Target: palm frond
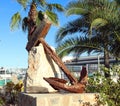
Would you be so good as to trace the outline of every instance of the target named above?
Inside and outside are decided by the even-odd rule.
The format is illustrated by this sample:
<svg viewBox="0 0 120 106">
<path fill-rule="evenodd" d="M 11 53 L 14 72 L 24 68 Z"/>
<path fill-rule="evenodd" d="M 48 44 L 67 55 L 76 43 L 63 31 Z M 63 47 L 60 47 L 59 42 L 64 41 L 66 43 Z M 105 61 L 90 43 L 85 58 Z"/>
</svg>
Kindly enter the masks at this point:
<svg viewBox="0 0 120 106">
<path fill-rule="evenodd" d="M 74 15 L 84 15 L 89 13 L 87 12 L 89 12 L 87 8 L 82 8 L 85 6 L 79 1 L 74 2 L 76 1 L 72 2 L 70 2 L 67 7 L 65 12 L 67 16 Z"/>
<path fill-rule="evenodd" d="M 51 3 L 53 4 L 47 4 L 47 9 L 51 11 L 56 11 L 57 10 L 59 12 L 63 12 L 64 10 L 63 6 L 59 4 L 55 3 Z"/>
<path fill-rule="evenodd" d="M 93 19 L 91 19 L 92 21 L 97 18 L 101 18 L 108 21 L 108 22 L 113 23 L 118 23 L 119 22 L 119 18 L 118 13 L 119 15 L 119 10 L 115 4 L 107 0 L 104 1 L 98 0 L 99 2 L 96 3 L 100 5 L 101 4 L 103 5 L 99 6 L 95 6 L 94 9 L 91 10 L 91 17 L 89 17 Z"/>
<path fill-rule="evenodd" d="M 17 0 L 18 3 L 23 6 L 24 9 L 26 9 L 27 5 L 27 3 L 30 1 L 28 0 Z"/>
<path fill-rule="evenodd" d="M 71 52 L 76 54 L 80 54 L 79 55 L 85 52 L 88 52 L 89 53 L 93 51 L 98 51 L 96 52 L 104 51 L 101 49 L 101 45 L 98 43 L 99 39 L 100 38 L 95 38 L 97 37 L 90 39 L 87 37 L 75 37 L 77 38 L 73 37 L 65 40 L 57 46 L 57 50 L 56 48 L 58 54 L 60 57 L 65 55 L 66 53 L 70 54 Z"/>
<path fill-rule="evenodd" d="M 58 18 L 56 14 L 51 11 L 47 11 L 49 10 L 45 11 L 45 14 L 49 17 L 47 17 L 50 22 L 55 25 L 59 25 L 58 20 Z"/>
<path fill-rule="evenodd" d="M 101 18 L 96 18 L 98 19 L 93 20 L 90 27 L 90 36 L 92 34 L 92 30 L 95 29 L 97 29 L 104 26 L 108 24 L 108 21 Z"/>
<path fill-rule="evenodd" d="M 116 39 L 120 42 L 120 32 L 114 31 L 114 35 Z"/>
<path fill-rule="evenodd" d="M 81 14 L 87 14 L 89 12 L 87 10 L 80 8 L 75 8 L 77 7 L 73 8 L 72 8 L 66 11 L 66 15 L 68 16 L 73 15 L 74 12 L 74 15 L 81 15 L 79 14 L 83 15 Z"/>
<path fill-rule="evenodd" d="M 14 29 L 19 27 L 21 21 L 21 17 L 18 11 L 17 13 L 16 13 L 12 16 L 10 26 L 13 31 Z"/>
<path fill-rule="evenodd" d="M 109 23 L 108 22 L 108 21 L 101 18 L 98 18 L 94 20 L 93 21 L 91 24 L 91 28 L 96 28 L 96 29 L 100 27 L 104 26 Z"/>
<path fill-rule="evenodd" d="M 58 43 L 62 41 L 62 39 L 64 39 L 66 37 L 68 36 L 66 35 L 70 36 L 78 32 L 81 33 L 85 33 L 83 34 L 88 33 L 88 29 L 89 23 L 88 23 L 83 19 L 85 18 L 80 18 L 82 17 L 79 18 L 67 23 L 68 24 L 64 25 L 64 27 L 59 28 L 58 32 L 57 32 L 56 36 L 55 40 L 56 38 L 56 42 L 58 42 Z"/>
<path fill-rule="evenodd" d="M 110 53 L 116 57 L 116 58 L 120 58 L 120 36 L 119 32 L 115 31 L 110 37 L 112 38 L 109 40 L 109 49 Z M 112 43 L 111 44 L 111 42 L 112 42 Z"/>
<path fill-rule="evenodd" d="M 39 6 L 43 6 L 43 7 L 47 4 L 46 0 L 34 0 L 35 3 Z"/>
</svg>

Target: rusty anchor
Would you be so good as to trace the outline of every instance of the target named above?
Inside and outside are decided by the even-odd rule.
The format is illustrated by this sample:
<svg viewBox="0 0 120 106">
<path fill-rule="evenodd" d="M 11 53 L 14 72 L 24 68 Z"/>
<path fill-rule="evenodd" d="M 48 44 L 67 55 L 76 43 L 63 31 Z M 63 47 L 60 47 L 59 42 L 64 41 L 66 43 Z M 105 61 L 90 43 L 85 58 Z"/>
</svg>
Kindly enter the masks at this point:
<svg viewBox="0 0 120 106">
<path fill-rule="evenodd" d="M 78 81 L 77 78 L 75 78 L 67 68 L 62 61 L 58 56 L 45 41 L 44 39 L 46 35 L 47 34 L 49 29 L 51 25 L 51 24 L 44 21 L 43 21 L 41 25 L 37 27 L 35 31 L 33 33 L 31 37 L 30 41 L 28 41 L 28 43 L 26 47 L 26 48 L 29 52 L 33 46 L 36 46 L 40 44 L 41 42 L 43 46 L 46 54 L 48 54 L 56 63 L 68 78 L 70 80 L 70 84 L 67 83 L 69 82 L 63 79 L 50 77 L 51 78 L 44 78 L 44 80 L 48 82 L 54 89 L 59 90 L 61 89 L 67 91 L 74 93 L 81 93 L 85 92 L 85 88 L 87 81 L 87 71 L 85 67 L 82 67 L 82 71 L 80 73 L 80 77 Z"/>
</svg>

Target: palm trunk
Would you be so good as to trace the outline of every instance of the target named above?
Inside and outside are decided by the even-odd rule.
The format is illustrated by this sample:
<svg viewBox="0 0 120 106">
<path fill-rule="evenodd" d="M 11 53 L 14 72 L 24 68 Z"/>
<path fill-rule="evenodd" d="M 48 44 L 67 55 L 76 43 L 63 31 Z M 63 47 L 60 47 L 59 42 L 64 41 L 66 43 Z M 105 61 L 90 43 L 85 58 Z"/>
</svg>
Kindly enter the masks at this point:
<svg viewBox="0 0 120 106">
<path fill-rule="evenodd" d="M 32 22 L 36 23 L 37 15 L 37 8 L 35 3 L 33 1 L 30 7 L 30 10 L 28 14 L 29 18 L 29 20 L 34 21 Z"/>
<path fill-rule="evenodd" d="M 108 53 L 105 49 L 104 51 L 104 64 L 106 68 L 110 68 L 109 57 L 109 51 Z M 110 76 L 110 73 L 109 72 L 105 72 L 105 76 L 106 78 Z"/>
<path fill-rule="evenodd" d="M 36 23 L 37 15 L 37 9 L 35 8 L 37 8 L 35 3 L 33 1 L 30 7 L 30 10 L 28 14 L 28 42 L 30 38 L 36 27 Z"/>
<path fill-rule="evenodd" d="M 109 54 L 105 49 L 104 54 L 104 64 L 106 68 L 110 68 L 109 59 Z"/>
<path fill-rule="evenodd" d="M 108 38 L 106 30 L 103 34 L 104 40 L 103 38 L 104 44 L 104 63 L 105 67 L 109 69 L 110 67 L 109 58 L 108 45 Z M 106 78 L 110 76 L 110 73 L 109 72 L 105 72 L 105 76 Z M 104 36 L 105 36 L 105 37 L 104 38 Z"/>
</svg>

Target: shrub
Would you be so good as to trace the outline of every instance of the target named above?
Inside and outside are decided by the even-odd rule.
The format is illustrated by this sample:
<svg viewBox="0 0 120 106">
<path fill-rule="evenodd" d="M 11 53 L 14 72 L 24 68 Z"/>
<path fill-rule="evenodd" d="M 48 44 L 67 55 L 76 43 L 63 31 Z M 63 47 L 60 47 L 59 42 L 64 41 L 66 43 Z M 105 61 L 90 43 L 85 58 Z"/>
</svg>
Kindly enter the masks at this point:
<svg viewBox="0 0 120 106">
<path fill-rule="evenodd" d="M 120 65 L 113 65 L 112 68 L 109 69 L 104 67 L 101 67 L 100 72 L 97 71 L 94 75 L 93 77 L 89 78 L 88 83 L 86 87 L 86 92 L 93 93 L 99 93 L 98 99 L 97 102 L 97 106 L 100 106 L 101 103 L 103 105 L 108 104 L 108 106 L 120 106 Z M 109 73 L 110 75 L 110 77 L 105 78 L 104 73 Z"/>
</svg>

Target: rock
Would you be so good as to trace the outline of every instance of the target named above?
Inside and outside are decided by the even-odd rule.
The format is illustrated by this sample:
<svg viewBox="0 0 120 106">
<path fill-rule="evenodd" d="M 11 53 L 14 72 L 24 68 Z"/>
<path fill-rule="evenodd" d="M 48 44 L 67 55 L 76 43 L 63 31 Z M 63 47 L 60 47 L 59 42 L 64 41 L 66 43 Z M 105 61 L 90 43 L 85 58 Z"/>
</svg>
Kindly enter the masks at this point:
<svg viewBox="0 0 120 106">
<path fill-rule="evenodd" d="M 19 81 L 16 74 L 12 74 L 12 75 L 11 79 L 14 84 L 17 84 Z"/>
<path fill-rule="evenodd" d="M 50 58 L 48 54 L 45 53 L 44 49 L 42 44 L 38 45 L 40 46 L 34 47 L 29 51 L 28 58 L 28 68 L 27 73 L 25 79 L 25 92 L 35 92 L 33 93 L 37 92 L 35 93 L 40 92 L 56 92 L 56 90 L 51 87 L 43 78 L 44 77 L 52 77 L 61 78 L 61 75 L 60 70 L 57 64 Z"/>
</svg>

